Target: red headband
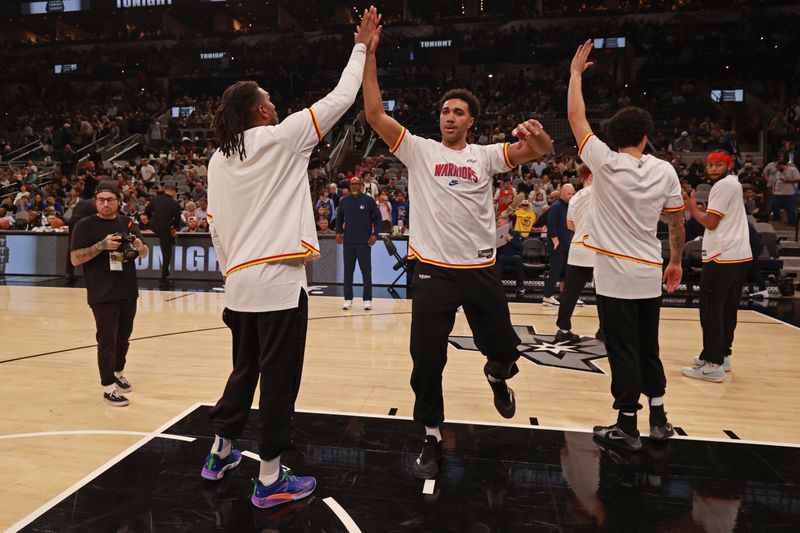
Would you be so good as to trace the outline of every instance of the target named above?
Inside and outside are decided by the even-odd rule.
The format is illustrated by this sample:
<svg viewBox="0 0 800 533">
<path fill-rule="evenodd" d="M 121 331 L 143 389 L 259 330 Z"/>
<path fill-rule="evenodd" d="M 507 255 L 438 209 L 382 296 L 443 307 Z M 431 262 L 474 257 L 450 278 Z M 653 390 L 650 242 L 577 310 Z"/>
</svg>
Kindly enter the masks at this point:
<svg viewBox="0 0 800 533">
<path fill-rule="evenodd" d="M 712 152 L 707 157 L 707 161 L 711 162 L 712 161 L 721 161 L 729 165 L 733 165 L 733 159 L 731 155 L 727 153 L 723 152 Z"/>
</svg>

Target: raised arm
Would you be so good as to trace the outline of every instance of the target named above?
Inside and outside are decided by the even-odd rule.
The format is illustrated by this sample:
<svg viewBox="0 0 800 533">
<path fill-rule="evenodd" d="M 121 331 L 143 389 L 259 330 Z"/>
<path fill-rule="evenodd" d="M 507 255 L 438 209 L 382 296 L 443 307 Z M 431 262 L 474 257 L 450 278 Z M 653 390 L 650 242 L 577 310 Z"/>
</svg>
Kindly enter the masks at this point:
<svg viewBox="0 0 800 533">
<path fill-rule="evenodd" d="M 719 214 L 710 211 L 702 212 L 697 206 L 697 202 L 695 196 L 695 192 L 693 191 L 690 196 L 685 193 L 683 195 L 686 210 L 688 210 L 691 216 L 705 228 L 711 230 L 715 230 L 718 226 L 722 218 Z"/>
<path fill-rule="evenodd" d="M 508 151 L 508 156 L 510 163 L 514 166 L 527 162 L 552 152 L 552 140 L 544 130 L 543 126 L 536 120 L 530 119 L 516 126 L 512 134 L 520 140 L 516 143 L 511 145 Z"/>
<path fill-rule="evenodd" d="M 570 67 L 570 78 L 568 88 L 568 119 L 574 136 L 579 147 L 587 137 L 592 132 L 586 116 L 585 104 L 582 93 L 582 75 L 585 70 L 594 64 L 591 62 L 586 62 L 593 46 L 591 38 L 578 47 Z"/>
<path fill-rule="evenodd" d="M 384 110 L 381 92 L 378 84 L 377 73 L 376 50 L 381 36 L 381 27 L 378 27 L 374 37 L 368 47 L 362 85 L 366 119 L 375 131 L 393 152 L 405 128 L 394 119 L 387 115 Z"/>
</svg>

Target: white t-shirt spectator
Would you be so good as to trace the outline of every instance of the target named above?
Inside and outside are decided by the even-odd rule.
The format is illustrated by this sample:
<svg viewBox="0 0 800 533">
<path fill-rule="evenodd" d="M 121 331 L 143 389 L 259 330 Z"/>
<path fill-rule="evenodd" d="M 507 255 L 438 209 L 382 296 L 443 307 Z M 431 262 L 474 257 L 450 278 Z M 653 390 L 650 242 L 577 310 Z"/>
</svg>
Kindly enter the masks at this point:
<svg viewBox="0 0 800 533">
<path fill-rule="evenodd" d="M 594 177 L 589 225 L 590 233 L 583 239 L 584 245 L 596 252 L 594 273 L 597 295 L 624 299 L 643 299 L 659 297 L 662 293 L 662 246 L 656 235 L 657 224 L 662 212 L 682 211 L 684 207 L 679 179 L 671 164 L 647 154 L 640 160 L 628 154 L 615 152 L 590 132 L 581 144 L 579 155 L 592 171 Z"/>
<path fill-rule="evenodd" d="M 744 204 L 742 187 L 736 175 L 729 175 L 714 184 L 709 195 L 707 211 L 721 217 L 719 224 L 714 230 L 706 229 L 703 240 L 703 248 L 702 252 L 703 262 L 732 263 L 746 262 L 752 259 L 749 237 L 749 232 Z"/>
<path fill-rule="evenodd" d="M 149 163 L 146 165 L 141 167 L 140 174 L 144 183 L 151 183 L 156 172 L 155 168 Z"/>
</svg>

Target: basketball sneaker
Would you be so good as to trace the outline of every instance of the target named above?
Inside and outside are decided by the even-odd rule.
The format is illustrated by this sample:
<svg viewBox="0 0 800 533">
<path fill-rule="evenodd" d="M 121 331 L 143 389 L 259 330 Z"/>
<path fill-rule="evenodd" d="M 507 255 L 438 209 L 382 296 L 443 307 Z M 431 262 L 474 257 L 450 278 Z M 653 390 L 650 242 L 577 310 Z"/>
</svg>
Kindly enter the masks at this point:
<svg viewBox="0 0 800 533">
<path fill-rule="evenodd" d="M 581 337 L 579 335 L 575 334 L 570 331 L 563 331 L 559 329 L 554 338 L 554 343 L 570 342 L 571 343 L 580 341 Z"/>
<path fill-rule="evenodd" d="M 513 391 L 507 384 L 505 380 L 494 382 L 489 379 L 489 375 L 488 369 L 489 363 L 487 362 L 484 367 L 484 373 L 493 392 L 494 400 L 494 404 L 499 414 L 508 420 L 513 417 L 515 413 L 515 396 Z"/>
<path fill-rule="evenodd" d="M 258 479 L 254 480 L 254 489 L 251 498 L 251 503 L 255 506 L 262 509 L 269 508 L 282 504 L 306 498 L 314 492 L 317 483 L 315 478 L 311 476 L 294 476 L 292 472 L 288 467 L 281 465 L 281 470 L 278 480 L 271 484 L 266 486 L 261 483 Z"/>
<path fill-rule="evenodd" d="M 627 451 L 638 452 L 643 449 L 643 445 L 637 430 L 636 435 L 626 433 L 619 425 L 615 424 L 611 426 L 594 426 L 593 431 L 595 440 L 603 444 L 613 446 Z"/>
<path fill-rule="evenodd" d="M 730 356 L 725 356 L 723 364 L 721 366 L 724 372 L 730 372 L 732 369 L 732 364 Z M 700 358 L 700 356 L 693 357 L 693 363 L 694 367 L 699 367 L 705 364 L 705 361 Z"/>
<path fill-rule="evenodd" d="M 215 481 L 221 479 L 226 471 L 237 467 L 241 461 L 241 452 L 233 448 L 230 453 L 226 457 L 222 458 L 215 454 L 211 453 L 207 456 L 204 466 L 201 472 L 201 476 L 205 479 Z"/>
<path fill-rule="evenodd" d="M 370 300 L 365 300 L 364 303 L 364 310 L 371 310 L 372 308 L 372 301 Z"/>
<path fill-rule="evenodd" d="M 576 302 L 576 306 L 580 307 L 585 305 L 585 302 L 584 302 L 580 299 L 579 298 Z"/>
<path fill-rule="evenodd" d="M 352 300 L 345 300 L 342 307 L 343 310 L 350 310 L 352 307 Z"/>
<path fill-rule="evenodd" d="M 422 449 L 420 454 L 414 462 L 412 469 L 415 477 L 419 479 L 432 479 L 439 473 L 439 462 L 442 457 L 442 442 L 437 440 L 435 436 L 431 435 L 426 435 Z"/>
<path fill-rule="evenodd" d="M 128 381 L 124 375 L 119 377 L 115 377 L 115 384 L 118 391 L 124 394 L 132 392 L 133 388 L 129 381 Z"/>
<path fill-rule="evenodd" d="M 548 306 L 554 307 L 558 307 L 561 303 L 553 296 L 549 296 L 551 297 L 544 297 L 542 301 L 543 305 Z"/>
<path fill-rule="evenodd" d="M 720 366 L 713 368 L 706 362 L 704 360 L 701 366 L 692 368 L 690 367 L 686 367 L 682 368 L 682 374 L 687 377 L 716 383 L 720 383 L 724 382 L 725 377 L 723 368 Z"/>
<path fill-rule="evenodd" d="M 673 436 L 675 433 L 674 429 L 671 423 L 667 421 L 663 424 L 654 423 L 651 419 L 650 424 L 650 433 L 649 435 L 650 439 L 658 441 L 664 441 Z"/>
<path fill-rule="evenodd" d="M 120 407 L 129 405 L 129 400 L 125 396 L 121 394 L 119 390 L 116 389 L 109 393 L 104 391 L 103 397 L 106 402 L 111 405 L 116 407 Z"/>
</svg>

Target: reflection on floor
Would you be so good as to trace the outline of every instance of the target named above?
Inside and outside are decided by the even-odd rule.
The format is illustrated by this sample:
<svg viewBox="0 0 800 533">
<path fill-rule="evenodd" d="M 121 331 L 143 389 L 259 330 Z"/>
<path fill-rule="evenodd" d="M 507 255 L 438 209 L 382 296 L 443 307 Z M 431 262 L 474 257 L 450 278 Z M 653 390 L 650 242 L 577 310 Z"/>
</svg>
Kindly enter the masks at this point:
<svg viewBox="0 0 800 533">
<path fill-rule="evenodd" d="M 298 413 L 296 417 L 296 449 L 283 458 L 297 473 L 318 476 L 317 494 L 306 500 L 264 512 L 249 505 L 250 479 L 258 475 L 258 461 L 247 458 L 218 484 L 201 480 L 199 472 L 213 436 L 205 407 L 200 407 L 164 433 L 197 437 L 193 443 L 155 438 L 68 497 L 23 531 L 137 532 L 142 531 L 227 531 L 344 532 L 349 530 L 322 500 L 332 496 L 363 532 L 407 532 L 648 531 L 796 531 L 800 520 L 800 448 L 677 439 L 660 446 L 647 442 L 644 454 L 632 455 L 600 449 L 587 433 L 449 422 L 444 426 L 445 458 L 431 495 L 423 493 L 424 483 L 413 478 L 410 467 L 420 446 L 420 429 L 409 420 L 392 417 L 378 418 L 339 414 Z M 247 430 L 236 447 L 256 452 L 256 416 L 252 410 Z"/>
</svg>

